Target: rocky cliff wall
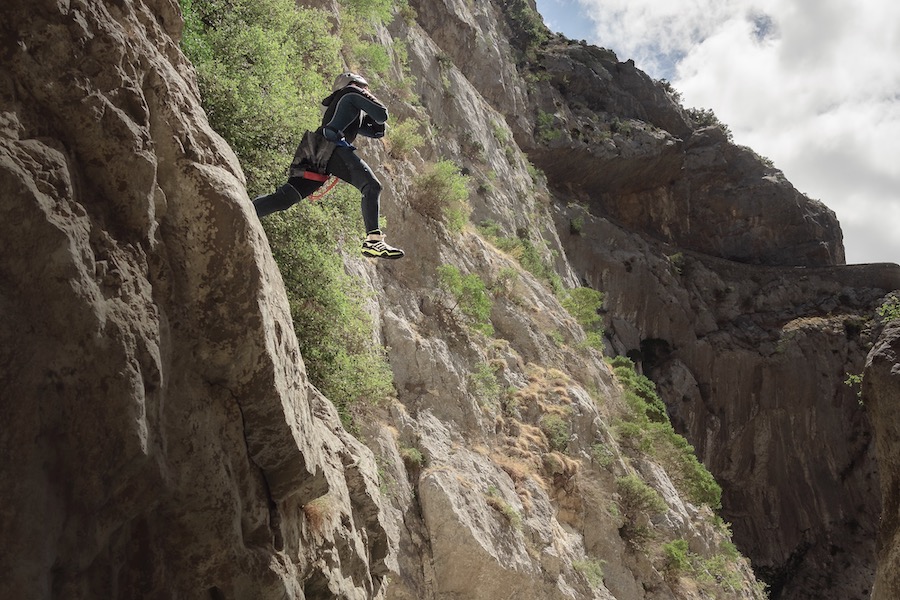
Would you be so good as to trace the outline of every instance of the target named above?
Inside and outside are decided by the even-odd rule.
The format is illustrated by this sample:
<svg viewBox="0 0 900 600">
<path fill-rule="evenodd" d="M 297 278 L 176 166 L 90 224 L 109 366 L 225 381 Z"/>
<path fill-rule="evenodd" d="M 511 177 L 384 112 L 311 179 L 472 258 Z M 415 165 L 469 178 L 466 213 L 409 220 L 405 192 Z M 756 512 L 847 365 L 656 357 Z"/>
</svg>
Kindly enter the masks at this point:
<svg viewBox="0 0 900 600">
<path fill-rule="evenodd" d="M 863 359 L 876 334 L 873 316 L 882 297 L 900 284 L 900 269 L 895 265 L 785 269 L 744 265 L 679 251 L 637 238 L 575 206 L 561 210 L 558 219 L 561 231 L 576 218 L 583 224 L 578 233 L 563 236 L 563 243 L 586 282 L 606 291 L 610 341 L 616 351 L 634 356 L 659 387 L 674 422 L 696 446 L 698 453 L 724 487 L 722 516 L 734 524 L 735 538 L 776 593 L 785 598 L 868 598 L 874 569 L 874 533 L 880 511 L 877 473 L 870 416 L 853 389 L 844 384 L 848 374 L 861 373 Z"/>
<path fill-rule="evenodd" d="M 721 127 L 697 128 L 662 84 L 652 80 L 630 61 L 620 62 L 613 53 L 563 39 L 552 39 L 543 45 L 537 63 L 529 66 L 538 80 L 531 93 L 532 106 L 536 113 L 534 136 L 523 133 L 522 143 L 532 160 L 546 172 L 552 185 L 629 230 L 640 232 L 684 249 L 746 263 L 817 266 L 844 263 L 841 229 L 832 210 L 798 192 L 775 167 L 761 159 L 752 149 L 733 145 Z"/>
<path fill-rule="evenodd" d="M 11 597 L 390 598 L 762 598 L 754 576 L 709 508 L 691 503 L 665 460 L 624 439 L 619 425 L 630 409 L 620 383 L 548 286 L 472 228 L 456 234 L 413 203 L 416 176 L 438 157 L 452 159 L 482 184 L 470 197 L 475 224 L 489 219 L 502 235 L 527 240 L 567 287 L 583 282 L 605 292 L 609 351 L 632 356 L 658 382 L 672 417 L 724 484 L 724 516 L 734 523 L 735 540 L 787 598 L 863 598 L 873 579 L 873 535 L 878 504 L 869 424 L 843 377 L 858 370 L 872 335 L 866 321 L 881 294 L 898 286 L 896 265 L 844 269 L 839 229 L 830 211 L 805 198 L 748 150 L 731 147 L 717 130 L 697 130 L 663 88 L 607 51 L 552 38 L 538 56 L 515 24 L 529 2 L 411 2 L 419 16 L 372 33 L 385 46 L 404 40 L 418 103 L 387 93 L 392 116 L 419 120 L 429 141 L 409 158 L 398 159 L 377 143 L 362 151 L 389 179 L 382 210 L 409 258 L 385 265 L 346 256 L 347 268 L 377 293 L 371 307 L 394 372 L 397 397 L 366 412 L 359 428 L 368 449 L 343 430 L 330 404 L 307 382 L 279 275 L 250 204 L 235 155 L 206 124 L 190 69 L 176 46 L 181 26 L 175 2 L 15 2 L 2 8 L 10 32 L 2 47 L 0 175 L 4 191 L 0 263 L 2 410 L 11 426 L 1 430 L 0 521 L 4 539 L 2 595 Z M 489 284 L 492 337 L 474 331 L 440 287 L 437 268 L 449 264 Z M 665 502 L 657 512 L 634 509 L 620 480 L 630 475 L 645 483 Z M 673 570 L 662 544 L 684 541 L 693 566 Z M 545 169 L 549 186 L 529 168 L 529 160 Z"/>
<path fill-rule="evenodd" d="M 177 47 L 181 16 L 175 2 L 8 2 L 2 7 L 4 32 L 0 81 L 0 308 L 0 365 L 2 369 L 0 501 L 0 598 L 228 598 L 377 597 L 384 581 L 391 544 L 381 519 L 377 478 L 372 453 L 342 430 L 334 409 L 307 384 L 279 273 L 243 187 L 243 175 L 234 154 L 206 123 L 189 66 Z M 309 506 L 320 506 L 325 519 L 311 520 Z"/>
<path fill-rule="evenodd" d="M 897 557 L 898 545 L 898 475 L 897 461 L 900 451 L 897 446 L 900 435 L 898 428 L 900 417 L 897 413 L 897 402 L 900 395 L 900 323 L 895 321 L 886 327 L 867 357 L 863 383 L 863 396 L 873 419 L 876 452 L 881 470 L 881 497 L 883 504 L 882 518 L 879 524 L 877 549 L 878 565 L 872 597 L 873 600 L 884 600 L 900 595 L 900 562 Z"/>
<path fill-rule="evenodd" d="M 844 263 L 840 228 L 831 210 L 797 192 L 777 169 L 749 149 L 733 146 L 721 128 L 696 128 L 665 87 L 606 50 L 550 36 L 526 57 L 521 44 L 502 55 L 518 61 L 520 76 L 530 98 L 528 115 L 512 114 L 511 93 L 495 95 L 519 144 L 545 173 L 559 205 L 556 223 L 564 253 L 580 281 L 604 292 L 611 350 L 635 357 L 659 385 L 672 416 L 725 487 L 723 516 L 734 523 L 736 538 L 772 586 L 775 598 L 868 597 L 874 572 L 873 541 L 879 507 L 871 425 L 854 392 L 843 383 L 848 373 L 860 373 L 864 355 L 874 341 L 871 321 L 880 298 L 900 285 L 900 269 L 895 265 L 813 268 Z M 481 67 L 463 58 L 474 41 L 490 35 L 478 19 L 433 15 L 447 4 L 436 3 L 422 24 L 468 77 Z M 526 35 L 507 10 L 504 21 L 513 40 Z M 449 19 L 456 23 L 449 35 L 442 24 Z"/>
</svg>

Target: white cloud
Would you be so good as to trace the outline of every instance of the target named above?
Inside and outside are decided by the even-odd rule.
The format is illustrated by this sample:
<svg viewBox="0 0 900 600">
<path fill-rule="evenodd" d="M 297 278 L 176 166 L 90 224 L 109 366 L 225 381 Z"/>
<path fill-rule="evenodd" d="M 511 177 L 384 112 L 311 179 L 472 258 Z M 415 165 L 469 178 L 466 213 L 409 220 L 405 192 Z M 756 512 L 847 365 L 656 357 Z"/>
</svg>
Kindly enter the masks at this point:
<svg viewBox="0 0 900 600">
<path fill-rule="evenodd" d="M 732 130 L 736 142 L 748 145 L 774 162 L 800 191 L 820 200 L 836 212 L 843 228 L 848 262 L 900 262 L 900 26 L 900 4 L 892 0 L 859 0 L 851 4 L 841 0 L 668 0 L 579 0 L 582 9 L 596 24 L 596 36 L 588 41 L 614 50 L 622 61 L 633 57 L 639 67 L 655 77 L 669 79 L 682 94 L 685 106 L 709 108 Z"/>
</svg>

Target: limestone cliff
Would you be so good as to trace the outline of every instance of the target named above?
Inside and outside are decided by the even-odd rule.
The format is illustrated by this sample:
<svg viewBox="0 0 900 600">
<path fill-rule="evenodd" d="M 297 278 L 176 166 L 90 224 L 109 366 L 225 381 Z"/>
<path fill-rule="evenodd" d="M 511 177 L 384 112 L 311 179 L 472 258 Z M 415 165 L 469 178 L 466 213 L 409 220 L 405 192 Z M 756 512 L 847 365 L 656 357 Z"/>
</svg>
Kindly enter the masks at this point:
<svg viewBox="0 0 900 600">
<path fill-rule="evenodd" d="M 404 159 L 373 143 L 361 151 L 389 177 L 382 210 L 409 257 L 386 265 L 346 255 L 346 267 L 375 291 L 376 338 L 388 348 L 397 396 L 368 411 L 356 439 L 343 429 L 333 407 L 307 380 L 280 275 L 246 193 L 240 161 L 207 123 L 190 66 L 178 48 L 182 17 L 175 0 L 13 0 L 4 4 L 0 84 L 0 360 L 3 466 L 0 470 L 0 598 L 345 598 L 414 599 L 511 597 L 576 599 L 763 598 L 751 564 L 780 598 L 867 598 L 876 576 L 875 531 L 880 510 L 872 417 L 882 463 L 890 462 L 891 355 L 883 340 L 872 353 L 865 382 L 876 398 L 868 415 L 843 378 L 859 371 L 877 332 L 870 319 L 884 294 L 900 287 L 897 265 L 844 267 L 840 227 L 829 209 L 803 196 L 751 150 L 733 146 L 718 129 L 698 129 L 664 87 L 612 53 L 539 33 L 531 0 L 410 1 L 417 14 L 371 34 L 384 47 L 404 41 L 417 102 L 386 92 L 392 116 L 420 121 L 428 142 Z M 628 355 L 656 381 L 672 420 L 723 485 L 722 516 L 733 524 L 735 551 L 726 525 L 686 492 L 684 477 L 651 438 L 627 427 L 633 399 L 548 284 L 495 245 L 499 238 L 528 244 L 565 289 L 584 284 L 605 292 L 606 355 Z M 473 223 L 491 222 L 494 238 L 471 226 L 456 234 L 413 202 L 416 175 L 437 158 L 452 159 L 481 184 L 470 196 Z M 490 284 L 492 337 L 472 329 L 440 290 L 437 268 L 449 264 Z M 893 530 L 883 523 L 878 557 L 891 559 Z M 892 570 L 881 566 L 878 589 L 893 590 Z"/>
<path fill-rule="evenodd" d="M 4 30 L 0 82 L 0 249 L 0 365 L 2 369 L 0 503 L 0 598 L 294 598 L 336 595 L 358 598 L 377 596 L 390 564 L 372 452 L 343 431 L 334 409 L 307 384 L 278 270 L 244 191 L 240 165 L 227 145 L 207 125 L 188 66 L 173 39 L 181 29 L 178 4 L 164 0 L 147 2 L 6 2 L 2 9 Z M 318 499 L 325 517 L 314 527 L 303 509 Z"/>
<path fill-rule="evenodd" d="M 863 391 L 866 403 L 873 416 L 876 452 L 881 470 L 881 496 L 884 504 L 883 513 L 878 532 L 878 567 L 872 596 L 873 600 L 884 600 L 900 595 L 900 562 L 897 557 L 898 549 L 898 496 L 897 462 L 900 451 L 897 446 L 900 435 L 898 429 L 897 400 L 900 396 L 900 353 L 900 323 L 894 321 L 883 332 L 867 357 Z"/>
</svg>

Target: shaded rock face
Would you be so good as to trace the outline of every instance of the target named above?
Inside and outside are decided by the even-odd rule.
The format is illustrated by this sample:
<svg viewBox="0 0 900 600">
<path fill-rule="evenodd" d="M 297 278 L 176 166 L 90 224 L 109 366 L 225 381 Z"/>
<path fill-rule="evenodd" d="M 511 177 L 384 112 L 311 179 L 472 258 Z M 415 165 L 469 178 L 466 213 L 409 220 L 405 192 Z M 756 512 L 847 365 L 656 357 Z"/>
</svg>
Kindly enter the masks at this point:
<svg viewBox="0 0 900 600">
<path fill-rule="evenodd" d="M 740 262 L 757 264 L 819 266 L 845 263 L 841 231 L 834 212 L 797 191 L 782 174 L 748 148 L 732 145 L 720 127 L 697 128 L 661 86 L 635 67 L 632 61 L 619 63 L 613 53 L 563 40 L 551 40 L 543 49 L 537 72 L 540 82 L 532 93 L 538 112 L 534 132 L 535 144 L 524 133 L 522 141 L 533 161 L 546 172 L 551 184 L 627 229 L 644 233 L 680 248 Z"/>
<path fill-rule="evenodd" d="M 900 322 L 894 321 L 887 326 L 867 357 L 863 383 L 863 395 L 874 424 L 875 446 L 881 474 L 881 498 L 883 505 L 883 512 L 878 531 L 877 548 L 878 564 L 872 600 L 886 600 L 900 596 L 900 539 L 900 484 L 898 462 L 900 455 L 900 414 L 897 409 L 900 398 Z"/>
<path fill-rule="evenodd" d="M 0 598 L 274 597 L 377 597 L 391 555 L 371 452 L 342 431 L 335 411 L 307 384 L 281 280 L 244 191 L 242 173 L 230 148 L 206 125 L 190 70 L 177 47 L 181 21 L 176 2 L 7 2 L 2 8 L 4 28 L 0 82 L 0 357 L 3 427 L 0 431 L 0 525 L 4 543 L 0 555 Z M 330 498 L 330 518 L 313 531 L 302 507 L 321 497 Z"/>
<path fill-rule="evenodd" d="M 860 373 L 864 354 L 874 340 L 871 317 L 884 294 L 900 286 L 900 266 L 880 265 L 810 269 L 756 267 L 679 252 L 647 242 L 575 206 L 559 212 L 558 225 L 561 232 L 576 218 L 582 224 L 577 233 L 561 236 L 573 265 L 588 285 L 605 291 L 609 338 L 616 352 L 634 357 L 657 384 L 675 425 L 695 446 L 699 455 L 723 487 L 723 518 L 732 523 L 737 544 L 751 559 L 757 572 L 772 585 L 773 598 L 868 598 L 874 571 L 874 534 L 880 509 L 871 422 L 855 391 L 843 383 L 848 373 Z"/>
</svg>

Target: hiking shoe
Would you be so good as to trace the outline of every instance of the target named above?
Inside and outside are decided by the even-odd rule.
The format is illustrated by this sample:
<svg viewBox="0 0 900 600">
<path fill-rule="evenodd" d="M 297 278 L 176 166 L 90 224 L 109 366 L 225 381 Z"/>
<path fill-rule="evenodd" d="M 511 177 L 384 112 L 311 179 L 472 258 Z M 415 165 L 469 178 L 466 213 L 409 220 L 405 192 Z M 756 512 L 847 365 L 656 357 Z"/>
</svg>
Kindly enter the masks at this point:
<svg viewBox="0 0 900 600">
<path fill-rule="evenodd" d="M 402 258 L 404 255 L 404 251 L 398 248 L 392 247 L 384 242 L 384 235 L 377 230 L 369 233 L 366 239 L 362 243 L 362 254 L 368 257 L 394 259 Z"/>
</svg>

